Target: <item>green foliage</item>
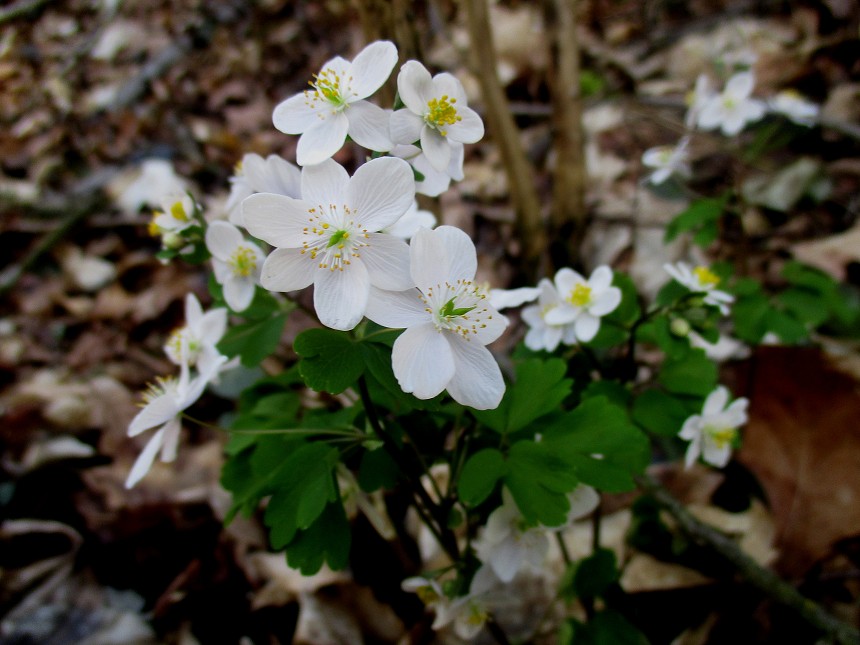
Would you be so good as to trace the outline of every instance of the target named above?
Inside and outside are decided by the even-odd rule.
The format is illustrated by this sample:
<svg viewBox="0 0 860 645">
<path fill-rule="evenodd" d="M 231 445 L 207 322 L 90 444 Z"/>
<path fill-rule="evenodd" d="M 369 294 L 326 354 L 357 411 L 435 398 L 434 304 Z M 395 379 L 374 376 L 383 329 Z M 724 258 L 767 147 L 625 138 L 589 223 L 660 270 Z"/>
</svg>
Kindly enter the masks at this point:
<svg viewBox="0 0 860 645">
<path fill-rule="evenodd" d="M 631 412 L 633 420 L 643 428 L 659 436 L 676 436 L 680 430 L 686 418 L 693 414 L 680 398 L 658 389 L 651 389 L 645 391 L 635 398 Z"/>
<path fill-rule="evenodd" d="M 339 394 L 356 382 L 363 373 L 365 368 L 360 348 L 348 333 L 329 329 L 318 328 L 306 330 L 297 336 L 294 343 L 294 349 L 301 358 L 298 369 L 307 386 L 317 391 L 324 391 L 334 394 Z"/>
<path fill-rule="evenodd" d="M 578 598 L 592 598 L 603 597 L 611 586 L 618 582 L 621 575 L 617 565 L 615 554 L 611 549 L 599 548 L 592 555 L 579 561 L 575 567 L 570 591 Z"/>
<path fill-rule="evenodd" d="M 491 448 L 486 448 L 472 455 L 466 462 L 460 476 L 458 492 L 461 500 L 468 505 L 475 506 L 483 502 L 493 491 L 499 480 L 508 473 L 508 465 L 503 454 L 498 450 Z"/>
<path fill-rule="evenodd" d="M 617 271 L 613 273 L 613 285 L 619 288 L 622 294 L 622 299 L 618 307 L 607 315 L 601 318 L 601 324 L 597 334 L 592 340 L 582 344 L 590 347 L 599 348 L 609 348 L 626 342 L 629 335 L 629 328 L 641 314 L 638 292 L 631 278 L 625 274 Z"/>
<path fill-rule="evenodd" d="M 730 194 L 726 193 L 721 198 L 704 198 L 693 201 L 687 209 L 675 217 L 667 226 L 664 238 L 665 242 L 671 242 L 681 234 L 687 232 L 693 234 L 693 242 L 702 247 L 709 245 L 719 236 L 719 220 L 725 210 Z"/>
<path fill-rule="evenodd" d="M 516 442 L 511 448 L 508 457 L 508 469 L 503 481 L 511 493 L 520 511 L 528 522 L 542 524 L 546 526 L 557 526 L 565 523 L 570 506 L 567 494 L 573 490 L 579 481 L 575 473 L 575 465 L 568 454 L 560 454 L 545 442 L 526 441 Z"/>
<path fill-rule="evenodd" d="M 533 421 L 555 410 L 560 403 L 571 393 L 572 380 L 565 378 L 566 366 L 563 360 L 557 359 L 542 360 L 535 358 L 520 362 L 516 368 L 516 382 L 508 386 L 500 405 L 493 410 L 474 411 L 475 416 L 488 427 L 503 434 L 514 432 L 523 428 Z"/>
<path fill-rule="evenodd" d="M 635 487 L 634 476 L 643 472 L 650 459 L 649 443 L 647 437 L 631 423 L 625 411 L 602 397 L 586 399 L 574 410 L 558 416 L 543 432 L 542 444 L 553 454 L 570 465 L 579 480 L 606 492 L 621 492 Z"/>
<path fill-rule="evenodd" d="M 399 468 L 397 464 L 385 450 L 381 449 L 364 451 L 359 470 L 358 481 L 360 488 L 366 492 L 372 492 L 379 489 L 392 489 L 396 484 Z"/>
<path fill-rule="evenodd" d="M 680 356 L 667 358 L 657 379 L 670 393 L 683 395 L 706 396 L 716 387 L 718 375 L 717 365 L 710 360 L 702 349 L 695 348 Z"/>
<path fill-rule="evenodd" d="M 559 645 L 648 645 L 648 639 L 621 614 L 612 610 L 605 610 L 598 613 L 587 623 L 582 623 L 574 619 L 569 619 L 562 627 L 559 634 Z"/>
<path fill-rule="evenodd" d="M 332 570 L 344 569 L 348 563 L 351 540 L 350 526 L 341 503 L 338 501 L 327 505 L 323 511 L 306 529 L 298 531 L 296 537 L 287 548 L 287 563 L 307 576 L 317 573 L 326 561 Z"/>
<path fill-rule="evenodd" d="M 289 311 L 281 311 L 269 317 L 255 320 L 230 327 L 216 347 L 220 352 L 229 357 L 239 356 L 242 364 L 247 367 L 259 365 L 262 360 L 274 352 L 280 341 L 282 333 Z"/>
</svg>

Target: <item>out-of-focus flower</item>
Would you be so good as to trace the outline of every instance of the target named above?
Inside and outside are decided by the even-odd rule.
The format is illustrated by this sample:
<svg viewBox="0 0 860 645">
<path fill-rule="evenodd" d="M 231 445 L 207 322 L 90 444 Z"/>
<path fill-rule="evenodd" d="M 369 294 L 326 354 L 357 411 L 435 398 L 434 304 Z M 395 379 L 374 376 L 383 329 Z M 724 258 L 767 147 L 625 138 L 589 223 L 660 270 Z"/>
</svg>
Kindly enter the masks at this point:
<svg viewBox="0 0 860 645">
<path fill-rule="evenodd" d="M 302 169 L 302 199 L 267 193 L 258 193 L 247 198 L 243 203 L 244 221 L 250 233 L 277 248 L 264 261 L 261 276 L 261 286 L 273 291 L 294 291 L 314 284 L 314 305 L 321 322 L 332 329 L 347 330 L 354 328 L 364 315 L 371 285 L 380 289 L 405 290 L 413 286 L 409 270 L 409 248 L 403 240 L 379 231 L 394 224 L 414 203 L 414 181 L 411 167 L 401 159 L 386 157 L 372 160 L 359 167 L 352 178 L 333 159 Z"/>
<path fill-rule="evenodd" d="M 642 164 L 655 170 L 648 176 L 647 181 L 654 185 L 659 185 L 665 182 L 670 176 L 675 175 L 685 178 L 689 178 L 691 174 L 688 151 L 689 137 L 685 137 L 675 146 L 661 146 L 647 149 L 642 156 Z"/>
<path fill-rule="evenodd" d="M 417 61 L 409 61 L 402 67 L 398 77 L 399 95 L 406 108 L 394 112 L 391 116 L 391 138 L 394 143 L 411 144 L 419 140 L 424 154 L 432 167 L 441 172 L 446 171 L 454 155 L 453 144 L 476 143 L 484 134 L 483 124 L 477 113 L 467 106 L 467 97 L 459 80 L 449 73 L 442 73 L 432 77 L 425 67 Z"/>
<path fill-rule="evenodd" d="M 393 224 L 385 228 L 382 232 L 389 234 L 402 239 L 407 240 L 414 236 L 417 231 L 422 228 L 432 229 L 437 223 L 435 215 L 430 211 L 419 209 L 417 201 L 413 203 L 404 215 Z"/>
<path fill-rule="evenodd" d="M 694 89 L 689 92 L 686 98 L 688 109 L 685 118 L 685 123 L 686 127 L 691 129 L 695 127 L 703 107 L 716 95 L 716 91 L 707 75 L 701 74 L 697 78 Z"/>
<path fill-rule="evenodd" d="M 241 202 L 247 197 L 255 193 L 273 193 L 295 198 L 299 198 L 301 194 L 301 174 L 299 168 L 277 155 L 270 155 L 265 159 L 254 153 L 245 154 L 237 165 L 235 174 L 231 179 L 231 191 L 225 207 L 230 221 L 235 225 L 244 227 L 242 216 Z"/>
<path fill-rule="evenodd" d="M 417 288 L 404 291 L 372 290 L 366 314 L 369 319 L 386 327 L 407 329 L 394 343 L 392 355 L 393 371 L 402 389 L 421 399 L 430 399 L 445 390 L 459 403 L 478 409 L 497 408 L 506 388 L 499 367 L 486 345 L 497 339 L 507 326 L 507 319 L 492 307 L 483 291 L 474 282 L 477 260 L 474 244 L 464 232 L 451 226 L 442 226 L 434 230 L 420 229 L 412 239 L 410 246 L 410 271 Z"/>
<path fill-rule="evenodd" d="M 733 136 L 737 134 L 748 124 L 758 121 L 765 115 L 766 107 L 764 102 L 751 97 L 755 84 L 755 78 L 752 72 L 739 72 L 730 78 L 722 92 L 713 96 L 702 106 L 697 118 L 697 126 L 705 130 L 720 129 L 725 136 Z"/>
<path fill-rule="evenodd" d="M 614 311 L 621 302 L 622 295 L 619 288 L 612 286 L 613 274 L 609 266 L 603 265 L 596 268 L 588 279 L 570 268 L 562 268 L 556 274 L 554 280 L 555 287 L 561 299 L 558 305 L 547 312 L 543 318 L 548 325 L 566 325 L 573 324 L 576 339 L 581 342 L 586 342 L 594 338 L 600 328 L 600 318 Z"/>
<path fill-rule="evenodd" d="M 216 345 L 225 334 L 227 323 L 227 310 L 223 308 L 216 308 L 204 313 L 199 301 L 194 294 L 188 293 L 185 300 L 185 325 L 173 331 L 164 348 L 166 355 L 174 364 L 195 367 L 202 373 L 212 373 L 213 366 L 226 360 L 217 349 Z"/>
<path fill-rule="evenodd" d="M 798 92 L 792 89 L 787 89 L 779 92 L 767 102 L 768 107 L 770 111 L 784 116 L 793 122 L 800 125 L 811 127 L 816 123 L 820 109 L 816 103 L 812 102 L 805 98 Z"/>
<path fill-rule="evenodd" d="M 300 134 L 297 150 L 297 163 L 302 166 L 321 163 L 337 152 L 348 136 L 360 145 L 371 150 L 386 151 L 392 147 L 388 132 L 388 114 L 381 108 L 365 100 L 381 86 L 389 76 L 397 61 L 396 47 L 389 41 L 378 41 L 368 45 L 350 62 L 340 57 L 329 60 L 309 84 L 311 88 L 280 103 L 273 112 L 273 123 L 277 129 L 287 134 Z"/>
<path fill-rule="evenodd" d="M 720 278 L 707 267 L 699 266 L 692 268 L 684 262 L 679 262 L 675 264 L 665 264 L 664 268 L 673 279 L 693 292 L 705 294 L 703 300 L 705 304 L 718 307 L 723 316 L 729 313 L 729 304 L 735 300 L 733 296 L 716 288 L 720 282 Z"/>
<path fill-rule="evenodd" d="M 705 401 L 701 415 L 693 415 L 685 421 L 679 434 L 680 438 L 690 441 L 685 457 L 685 464 L 689 468 L 701 455 L 704 461 L 717 467 L 724 467 L 730 459 L 732 448 L 738 436 L 738 428 L 747 422 L 747 409 L 749 402 L 745 397 L 737 399 L 727 406 L 729 399 L 729 391 L 723 386 L 719 386 L 709 394 Z"/>
<path fill-rule="evenodd" d="M 562 324 L 551 324 L 547 322 L 546 315 L 562 304 L 562 299 L 551 281 L 545 278 L 540 280 L 538 285 L 539 293 L 537 304 L 524 308 L 522 312 L 522 319 L 529 327 L 524 340 L 526 346 L 533 351 L 545 350 L 551 352 L 555 350 L 562 341 L 567 345 L 572 345 L 576 343 L 574 323 Z"/>
<path fill-rule="evenodd" d="M 205 239 L 207 248 L 212 255 L 213 269 L 216 281 L 223 286 L 224 299 L 233 311 L 240 312 L 246 309 L 252 302 L 260 277 L 264 255 L 257 245 L 245 239 L 237 227 L 225 221 L 214 221 L 208 226 Z"/>
</svg>

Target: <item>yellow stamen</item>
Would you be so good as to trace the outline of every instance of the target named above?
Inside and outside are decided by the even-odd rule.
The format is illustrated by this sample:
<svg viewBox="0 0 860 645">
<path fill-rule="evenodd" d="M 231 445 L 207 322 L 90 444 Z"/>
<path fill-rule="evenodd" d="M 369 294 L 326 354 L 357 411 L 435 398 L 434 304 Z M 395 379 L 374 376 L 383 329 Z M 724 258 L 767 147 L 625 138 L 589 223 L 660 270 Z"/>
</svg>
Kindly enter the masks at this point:
<svg viewBox="0 0 860 645">
<path fill-rule="evenodd" d="M 443 136 L 448 132 L 442 127 L 448 125 L 452 125 L 462 120 L 453 104 L 456 103 L 456 99 L 444 95 L 439 99 L 431 99 L 428 103 L 429 110 L 424 117 L 425 122 L 432 127 L 438 130 Z"/>
<path fill-rule="evenodd" d="M 721 279 L 707 267 L 703 266 L 699 266 L 692 270 L 701 285 L 706 286 L 717 286 Z"/>
<path fill-rule="evenodd" d="M 244 246 L 238 246 L 230 257 L 229 264 L 235 276 L 244 277 L 250 276 L 256 268 L 257 264 L 257 259 L 256 255 L 251 248 Z"/>
<path fill-rule="evenodd" d="M 578 283 L 567 298 L 567 301 L 571 304 L 578 307 L 584 307 L 590 303 L 592 290 L 586 283 Z"/>
</svg>

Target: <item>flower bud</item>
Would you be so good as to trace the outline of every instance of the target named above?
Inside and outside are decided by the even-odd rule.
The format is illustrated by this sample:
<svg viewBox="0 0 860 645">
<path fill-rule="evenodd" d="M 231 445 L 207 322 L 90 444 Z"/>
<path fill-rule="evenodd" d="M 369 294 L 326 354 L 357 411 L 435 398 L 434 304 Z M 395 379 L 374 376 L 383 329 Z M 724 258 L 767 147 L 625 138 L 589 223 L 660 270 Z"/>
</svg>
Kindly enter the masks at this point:
<svg viewBox="0 0 860 645">
<path fill-rule="evenodd" d="M 174 250 L 179 249 L 185 243 L 183 238 L 181 235 L 174 232 L 168 232 L 163 235 L 162 239 L 162 243 L 164 248 Z"/>
<path fill-rule="evenodd" d="M 670 330 L 673 335 L 680 337 L 687 337 L 691 330 L 691 326 L 689 322 L 682 318 L 674 318 L 670 324 Z"/>
</svg>

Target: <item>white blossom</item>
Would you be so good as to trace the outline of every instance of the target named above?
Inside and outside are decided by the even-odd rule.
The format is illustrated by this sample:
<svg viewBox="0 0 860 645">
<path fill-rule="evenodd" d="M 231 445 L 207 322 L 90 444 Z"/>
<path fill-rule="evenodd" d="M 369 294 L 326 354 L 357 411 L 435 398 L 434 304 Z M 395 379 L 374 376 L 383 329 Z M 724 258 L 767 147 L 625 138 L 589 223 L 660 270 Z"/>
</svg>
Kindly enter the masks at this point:
<svg viewBox="0 0 860 645">
<path fill-rule="evenodd" d="M 685 126 L 692 129 L 696 126 L 698 119 L 703 107 L 710 102 L 711 99 L 716 96 L 716 91 L 707 75 L 701 74 L 697 78 L 694 89 L 689 92 L 686 98 L 688 109 L 685 118 Z"/>
<path fill-rule="evenodd" d="M 577 343 L 574 323 L 560 324 L 547 323 L 546 316 L 562 304 L 563 300 L 550 280 L 543 278 L 538 283 L 539 294 L 537 304 L 524 308 L 521 315 L 523 320 L 529 328 L 524 340 L 526 346 L 533 351 L 545 350 L 550 352 L 555 351 L 561 341 L 568 346 Z"/>
<path fill-rule="evenodd" d="M 705 400 L 701 415 L 693 415 L 685 421 L 679 434 L 680 438 L 690 441 L 685 457 L 685 465 L 689 468 L 701 455 L 704 461 L 717 467 L 724 467 L 728 462 L 738 435 L 738 428 L 747 422 L 748 399 L 744 398 L 737 399 L 727 406 L 729 399 L 729 391 L 723 386 L 718 386 Z"/>
<path fill-rule="evenodd" d="M 732 295 L 716 288 L 720 282 L 720 278 L 706 266 L 699 266 L 692 268 L 684 262 L 679 262 L 675 264 L 665 264 L 663 268 L 668 272 L 673 279 L 693 292 L 705 294 L 703 300 L 705 304 L 717 307 L 723 315 L 727 315 L 729 311 L 729 305 L 734 299 Z"/>
<path fill-rule="evenodd" d="M 383 232 L 405 240 L 411 239 L 420 228 L 431 229 L 436 226 L 437 221 L 435 215 L 431 212 L 427 210 L 419 209 L 418 204 L 415 200 L 404 215 L 393 224 L 385 228 Z"/>
<path fill-rule="evenodd" d="M 564 325 L 573 324 L 575 337 L 580 342 L 586 342 L 594 338 L 599 329 L 601 317 L 613 312 L 621 302 L 622 296 L 620 289 L 611 285 L 613 278 L 612 270 L 606 264 L 596 268 L 587 280 L 579 273 L 569 268 L 562 268 L 555 274 L 554 283 L 561 300 L 557 306 L 548 311 L 544 317 L 545 322 L 550 325 Z"/>
<path fill-rule="evenodd" d="M 299 168 L 281 157 L 273 154 L 264 159 L 259 155 L 251 153 L 244 155 L 241 161 L 237 164 L 234 176 L 230 179 L 231 191 L 225 207 L 230 221 L 237 226 L 243 226 L 241 203 L 246 197 L 258 192 L 273 193 L 298 198 L 301 194 L 301 176 Z"/>
<path fill-rule="evenodd" d="M 394 343 L 392 355 L 393 371 L 402 389 L 421 399 L 430 399 L 445 390 L 459 403 L 478 409 L 490 409 L 498 406 L 505 389 L 499 366 L 485 345 L 497 339 L 507 326 L 507 319 L 492 307 L 482 289 L 474 281 L 478 261 L 474 245 L 465 232 L 450 226 L 442 226 L 434 230 L 420 229 L 412 239 L 410 246 L 410 272 L 416 288 L 403 291 L 387 291 L 372 289 L 366 316 L 377 323 L 390 328 L 406 328 Z"/>
<path fill-rule="evenodd" d="M 527 302 L 531 302 L 539 297 L 541 290 L 539 287 L 522 287 L 513 289 L 489 289 L 489 299 L 491 304 L 498 310 L 509 308 L 518 307 Z"/>
<path fill-rule="evenodd" d="M 419 147 L 409 144 L 396 144 L 390 152 L 394 156 L 401 158 L 408 162 L 424 178 L 416 180 L 416 192 L 431 197 L 439 196 L 449 188 L 451 180 L 460 181 L 464 176 L 463 166 L 464 160 L 464 144 L 451 140 L 451 158 L 447 167 L 442 170 L 436 170 L 430 163 L 426 156 Z"/>
<path fill-rule="evenodd" d="M 684 137 L 676 146 L 661 146 L 648 149 L 642 154 L 642 164 L 655 170 L 648 176 L 647 181 L 654 185 L 659 185 L 665 182 L 670 176 L 675 175 L 685 178 L 689 178 L 691 174 L 688 151 L 689 137 Z"/>
<path fill-rule="evenodd" d="M 751 71 L 736 73 L 728 80 L 722 92 L 713 96 L 702 106 L 697 119 L 697 126 L 705 130 L 720 129 L 725 136 L 732 136 L 737 134 L 748 124 L 759 120 L 765 115 L 766 109 L 765 103 L 751 97 L 755 82 L 755 77 Z"/>
<path fill-rule="evenodd" d="M 227 310 L 223 307 L 213 309 L 204 313 L 199 301 L 194 294 L 188 293 L 185 300 L 185 325 L 173 331 L 164 348 L 166 354 L 173 364 L 195 367 L 201 372 L 209 373 L 214 365 L 221 362 L 224 358 L 216 347 L 226 331 L 227 321 Z"/>
<path fill-rule="evenodd" d="M 224 299 L 233 311 L 240 312 L 246 309 L 252 302 L 261 272 L 264 254 L 258 246 L 245 238 L 235 225 L 223 221 L 215 221 L 208 226 L 205 238 L 206 246 L 212 255 L 213 269 L 216 281 L 222 285 Z"/>
<path fill-rule="evenodd" d="M 772 98 L 768 102 L 768 108 L 773 113 L 781 114 L 793 122 L 797 124 L 809 127 L 813 126 L 818 118 L 820 107 L 816 104 L 806 99 L 799 93 L 792 89 L 787 89 L 779 92 Z"/>
<path fill-rule="evenodd" d="M 420 140 L 421 148 L 432 167 L 438 171 L 446 171 L 455 153 L 454 144 L 475 143 L 485 134 L 483 124 L 477 113 L 467 106 L 467 97 L 459 80 L 449 73 L 442 73 L 432 77 L 425 67 L 417 61 L 409 61 L 402 67 L 398 77 L 398 92 L 406 108 L 395 111 L 391 116 L 390 128 L 392 143 L 412 144 Z"/>
<path fill-rule="evenodd" d="M 329 158 L 341 148 L 347 136 L 363 147 L 378 151 L 388 151 L 392 146 L 388 133 L 388 114 L 381 108 L 365 100 L 381 86 L 389 76 L 397 61 L 396 47 L 389 41 L 378 41 L 368 45 L 350 62 L 340 57 L 329 60 L 309 84 L 310 88 L 280 103 L 273 112 L 273 123 L 277 129 L 287 134 L 300 134 L 297 150 L 297 163 L 302 166 L 317 164 Z"/>
<path fill-rule="evenodd" d="M 409 270 L 409 248 L 403 240 L 379 231 L 394 224 L 414 203 L 414 182 L 411 167 L 401 159 L 386 157 L 372 160 L 360 166 L 352 178 L 333 159 L 302 169 L 302 199 L 269 193 L 257 193 L 243 201 L 243 217 L 250 233 L 276 247 L 262 265 L 261 285 L 269 290 L 287 292 L 314 285 L 314 305 L 321 322 L 331 328 L 345 330 L 353 329 L 364 316 L 371 285 L 380 289 L 404 290 L 413 286 Z"/>
</svg>

